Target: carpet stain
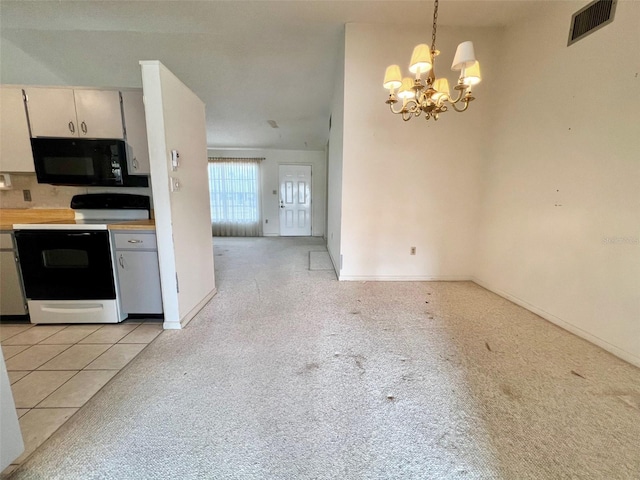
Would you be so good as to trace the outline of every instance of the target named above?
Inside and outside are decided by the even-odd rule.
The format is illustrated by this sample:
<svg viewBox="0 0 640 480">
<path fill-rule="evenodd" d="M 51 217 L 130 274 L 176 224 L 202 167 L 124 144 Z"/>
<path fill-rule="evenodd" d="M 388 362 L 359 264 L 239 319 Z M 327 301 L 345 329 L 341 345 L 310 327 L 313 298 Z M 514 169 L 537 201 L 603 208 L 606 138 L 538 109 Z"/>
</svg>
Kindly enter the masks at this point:
<svg viewBox="0 0 640 480">
<path fill-rule="evenodd" d="M 360 369 L 360 374 L 362 374 L 366 371 L 363 365 L 363 363 L 362 359 L 358 358 L 355 358 L 355 362 L 356 366 Z"/>
<path fill-rule="evenodd" d="M 359 315 L 361 312 L 357 310 L 353 310 L 355 311 L 351 311 L 350 314 L 355 315 Z"/>
<path fill-rule="evenodd" d="M 628 406 L 640 411 L 640 393 L 633 391 L 614 389 L 615 390 L 606 391 L 601 394 L 607 396 L 611 396 L 616 398 Z"/>
<path fill-rule="evenodd" d="M 311 363 L 306 363 L 304 367 L 296 372 L 298 374 L 296 375 L 301 375 L 318 370 L 320 367 L 319 363 L 313 362 L 309 362 Z"/>
<path fill-rule="evenodd" d="M 509 398 L 513 400 L 519 400 L 522 398 L 520 394 L 516 391 L 515 391 L 510 385 L 504 384 L 500 386 L 500 390 Z"/>
<path fill-rule="evenodd" d="M 359 374 L 362 375 L 366 372 L 366 368 L 364 367 L 364 363 L 367 359 L 363 355 L 357 354 L 355 355 L 347 355 L 348 357 L 353 359 L 356 366 L 359 370 Z"/>
<path fill-rule="evenodd" d="M 402 378 L 403 381 L 411 382 L 418 381 L 422 381 L 424 380 L 424 376 L 416 374 L 417 373 L 410 373 L 406 374 L 403 374 L 401 378 Z"/>
<path fill-rule="evenodd" d="M 623 395 L 617 396 L 617 398 L 627 405 L 635 409 L 640 411 L 640 394 L 631 394 L 627 395 Z"/>
</svg>

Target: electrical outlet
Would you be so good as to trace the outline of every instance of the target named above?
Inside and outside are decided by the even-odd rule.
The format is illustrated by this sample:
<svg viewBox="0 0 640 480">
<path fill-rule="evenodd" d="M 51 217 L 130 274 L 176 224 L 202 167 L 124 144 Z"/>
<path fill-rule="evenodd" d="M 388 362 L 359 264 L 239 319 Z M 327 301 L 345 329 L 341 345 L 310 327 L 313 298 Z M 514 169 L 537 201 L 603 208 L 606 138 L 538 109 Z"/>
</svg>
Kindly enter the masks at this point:
<svg viewBox="0 0 640 480">
<path fill-rule="evenodd" d="M 417 247 L 414 246 L 410 247 L 410 255 L 416 255 L 416 248 Z"/>
<path fill-rule="evenodd" d="M 277 190 L 274 190 L 272 191 L 273 195 L 277 195 Z"/>
<path fill-rule="evenodd" d="M 31 202 L 32 200 L 31 194 L 30 190 L 26 189 L 24 190 L 23 191 L 23 198 L 25 202 Z"/>
</svg>

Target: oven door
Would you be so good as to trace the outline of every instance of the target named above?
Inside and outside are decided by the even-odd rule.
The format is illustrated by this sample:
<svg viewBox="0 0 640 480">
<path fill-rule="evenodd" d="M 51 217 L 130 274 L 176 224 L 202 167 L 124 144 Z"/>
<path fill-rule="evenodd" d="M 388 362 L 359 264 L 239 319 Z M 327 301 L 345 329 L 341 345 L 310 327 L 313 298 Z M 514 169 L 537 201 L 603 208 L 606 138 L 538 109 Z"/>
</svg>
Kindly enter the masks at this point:
<svg viewBox="0 0 640 480">
<path fill-rule="evenodd" d="M 115 299 L 116 295 L 108 231 L 48 230 L 24 230 L 15 232 L 16 241 L 26 296 L 30 300 L 90 300 Z"/>
</svg>

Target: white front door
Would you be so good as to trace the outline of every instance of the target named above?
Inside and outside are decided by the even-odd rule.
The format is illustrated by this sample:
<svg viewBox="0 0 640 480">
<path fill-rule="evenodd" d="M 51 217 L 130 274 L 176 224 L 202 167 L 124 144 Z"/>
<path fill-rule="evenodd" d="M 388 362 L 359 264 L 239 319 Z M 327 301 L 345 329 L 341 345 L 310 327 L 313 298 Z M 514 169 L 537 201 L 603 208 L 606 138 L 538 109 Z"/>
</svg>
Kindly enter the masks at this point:
<svg viewBox="0 0 640 480">
<path fill-rule="evenodd" d="M 311 165 L 279 165 L 280 192 L 280 236 L 311 236 Z"/>
</svg>

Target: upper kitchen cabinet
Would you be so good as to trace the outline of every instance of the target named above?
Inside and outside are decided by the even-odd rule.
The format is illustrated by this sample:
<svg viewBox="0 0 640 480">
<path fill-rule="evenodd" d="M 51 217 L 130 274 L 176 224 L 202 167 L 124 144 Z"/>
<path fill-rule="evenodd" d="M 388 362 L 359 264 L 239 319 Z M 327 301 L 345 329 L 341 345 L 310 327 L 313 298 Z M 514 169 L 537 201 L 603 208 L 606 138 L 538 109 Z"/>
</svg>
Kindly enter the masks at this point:
<svg viewBox="0 0 640 480">
<path fill-rule="evenodd" d="M 32 137 L 76 137 L 120 139 L 124 138 L 120 95 L 119 91 L 60 88 L 50 88 L 31 87 L 25 88 L 27 108 Z"/>
<path fill-rule="evenodd" d="M 128 173 L 135 174 L 150 175 L 150 169 L 145 114 L 142 91 L 121 91 L 127 146 L 127 159 Z"/>
<path fill-rule="evenodd" d="M 29 137 L 29 131 L 24 104 L 22 88 L 2 86 L 0 90 L 0 172 L 35 172 L 34 162 Z"/>
</svg>

